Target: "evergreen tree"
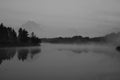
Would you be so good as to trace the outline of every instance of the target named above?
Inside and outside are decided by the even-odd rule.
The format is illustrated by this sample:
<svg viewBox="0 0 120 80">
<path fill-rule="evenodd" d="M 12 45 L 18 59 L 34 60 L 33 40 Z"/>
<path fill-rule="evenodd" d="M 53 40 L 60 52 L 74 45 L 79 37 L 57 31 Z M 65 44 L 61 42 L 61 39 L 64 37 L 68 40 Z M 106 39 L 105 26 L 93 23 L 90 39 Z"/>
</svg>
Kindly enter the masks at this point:
<svg viewBox="0 0 120 80">
<path fill-rule="evenodd" d="M 15 31 L 13 31 L 15 30 L 9 27 L 6 29 L 8 30 L 8 34 L 9 42 L 12 43 L 16 43 L 17 41 L 17 35 Z"/>
<path fill-rule="evenodd" d="M 28 37 L 29 34 L 27 33 L 29 32 L 24 29 L 20 28 L 18 31 L 18 37 L 17 34 L 13 28 L 4 26 L 4 25 L 2 22 L 0 25 L 0 46 L 7 46 L 20 44 L 24 46 L 24 43 L 26 45 L 27 44 L 31 45 L 32 44 L 37 44 L 41 42 L 39 38 L 34 35 L 34 33 L 31 33 L 31 37 Z"/>
<path fill-rule="evenodd" d="M 2 22 L 0 25 L 0 43 L 5 44 L 7 44 L 9 41 L 8 35 L 8 31 L 6 27 L 7 26 L 2 25 L 4 24 Z"/>
<path fill-rule="evenodd" d="M 28 36 L 28 32 L 24 29 L 20 28 L 19 31 L 19 35 L 18 36 L 19 42 L 25 43 L 28 42 L 29 38 Z"/>
</svg>

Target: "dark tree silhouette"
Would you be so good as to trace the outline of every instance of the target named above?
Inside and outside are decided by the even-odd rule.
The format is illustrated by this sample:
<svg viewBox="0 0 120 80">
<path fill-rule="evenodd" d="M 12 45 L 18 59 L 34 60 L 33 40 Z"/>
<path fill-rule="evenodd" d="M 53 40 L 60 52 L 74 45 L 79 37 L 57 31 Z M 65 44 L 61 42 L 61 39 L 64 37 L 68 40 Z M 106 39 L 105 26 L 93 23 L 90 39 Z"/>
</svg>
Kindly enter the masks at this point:
<svg viewBox="0 0 120 80">
<path fill-rule="evenodd" d="M 17 41 L 17 36 L 16 32 L 11 28 L 9 27 L 7 28 L 8 32 L 8 38 L 10 43 L 16 43 Z"/>
<path fill-rule="evenodd" d="M 20 28 L 19 31 L 19 33 L 18 38 L 20 42 L 24 43 L 28 42 L 28 38 L 29 40 L 28 36 L 28 32 L 24 29 Z"/>
<path fill-rule="evenodd" d="M 13 46 L 30 46 L 31 45 L 32 47 L 33 44 L 36 45 L 42 42 L 41 41 L 38 37 L 36 37 L 33 32 L 31 35 L 31 37 L 28 37 L 28 35 L 29 35 L 27 30 L 20 28 L 18 31 L 18 37 L 17 34 L 14 30 L 13 28 L 4 26 L 4 25 L 2 22 L 0 25 L 0 47 Z"/>
<path fill-rule="evenodd" d="M 0 26 L 0 42 L 3 43 L 8 42 L 8 36 L 6 27 L 2 24 L 4 23 L 1 23 Z"/>
<path fill-rule="evenodd" d="M 8 44 L 17 42 L 17 37 L 16 33 L 12 28 L 4 26 L 2 22 L 0 25 L 0 44 Z"/>
<path fill-rule="evenodd" d="M 37 37 L 35 35 L 33 31 L 31 34 L 31 43 L 36 44 L 40 42 L 42 41 Z"/>
</svg>

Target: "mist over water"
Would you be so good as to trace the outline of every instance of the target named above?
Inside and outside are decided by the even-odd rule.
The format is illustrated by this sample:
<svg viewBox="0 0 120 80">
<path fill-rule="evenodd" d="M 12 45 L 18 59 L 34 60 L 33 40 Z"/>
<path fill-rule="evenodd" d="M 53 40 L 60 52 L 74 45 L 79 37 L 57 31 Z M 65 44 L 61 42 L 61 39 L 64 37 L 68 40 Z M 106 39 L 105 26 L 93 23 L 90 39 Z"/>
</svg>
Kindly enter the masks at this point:
<svg viewBox="0 0 120 80">
<path fill-rule="evenodd" d="M 0 80 L 120 80 L 120 0 L 0 0 L 0 23 L 1 21 L 0 28 Z M 55 44 L 49 44 L 53 42 Z M 30 47 L 24 47 L 28 45 Z"/>
<path fill-rule="evenodd" d="M 2 62 L 0 65 L 0 80 L 10 80 L 8 79 L 17 80 L 27 80 L 25 79 L 34 80 L 119 80 L 120 78 L 120 52 L 118 51 L 116 51 L 115 46 L 111 45 L 90 44 L 85 44 L 80 45 L 76 44 L 54 44 L 42 43 L 40 47 L 34 47 L 10 49 L 5 49 L 1 52 L 0 50 L 0 55 L 6 54 L 4 56 L 4 58 L 0 57 L 1 60 L 2 58 Z"/>
</svg>

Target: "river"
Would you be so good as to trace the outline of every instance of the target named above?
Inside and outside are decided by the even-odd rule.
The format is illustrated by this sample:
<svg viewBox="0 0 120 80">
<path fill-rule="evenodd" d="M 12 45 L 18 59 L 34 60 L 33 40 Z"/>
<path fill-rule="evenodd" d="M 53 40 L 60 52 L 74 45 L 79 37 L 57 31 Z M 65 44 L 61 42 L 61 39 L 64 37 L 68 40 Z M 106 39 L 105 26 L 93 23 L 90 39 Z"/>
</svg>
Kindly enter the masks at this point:
<svg viewBox="0 0 120 80">
<path fill-rule="evenodd" d="M 115 46 L 104 45 L 90 44 L 86 45 L 68 44 L 54 44 L 42 43 L 40 47 L 32 47 L 10 48 L 6 48 L 0 49 L 0 80 L 120 80 L 120 52 L 116 51 L 114 47 Z"/>
</svg>

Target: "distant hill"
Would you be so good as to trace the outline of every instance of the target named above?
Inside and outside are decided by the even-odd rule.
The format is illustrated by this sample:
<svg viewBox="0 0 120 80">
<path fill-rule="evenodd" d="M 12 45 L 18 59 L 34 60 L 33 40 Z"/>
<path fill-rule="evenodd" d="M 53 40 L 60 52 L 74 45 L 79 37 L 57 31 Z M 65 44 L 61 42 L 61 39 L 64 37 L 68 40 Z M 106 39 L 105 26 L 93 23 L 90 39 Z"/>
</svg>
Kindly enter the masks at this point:
<svg viewBox="0 0 120 80">
<path fill-rule="evenodd" d="M 22 28 L 26 29 L 29 33 L 30 33 L 34 32 L 37 36 L 41 36 L 39 35 L 41 34 L 43 29 L 41 28 L 43 27 L 39 26 L 41 25 L 33 21 L 27 21 L 26 23 L 22 24 Z"/>
<path fill-rule="evenodd" d="M 120 45 L 120 32 L 116 33 L 112 33 L 105 36 L 105 37 L 107 41 L 108 42 L 115 45 Z"/>
<path fill-rule="evenodd" d="M 104 44 L 109 44 L 116 45 L 116 46 L 120 45 L 120 32 L 116 33 L 114 33 L 108 34 L 102 37 L 92 37 L 94 38 L 86 37 L 79 36 L 67 37 L 63 37 L 49 38 L 43 38 L 42 40 L 43 42 L 54 43 L 75 43 L 82 44 L 91 43 Z"/>
</svg>

